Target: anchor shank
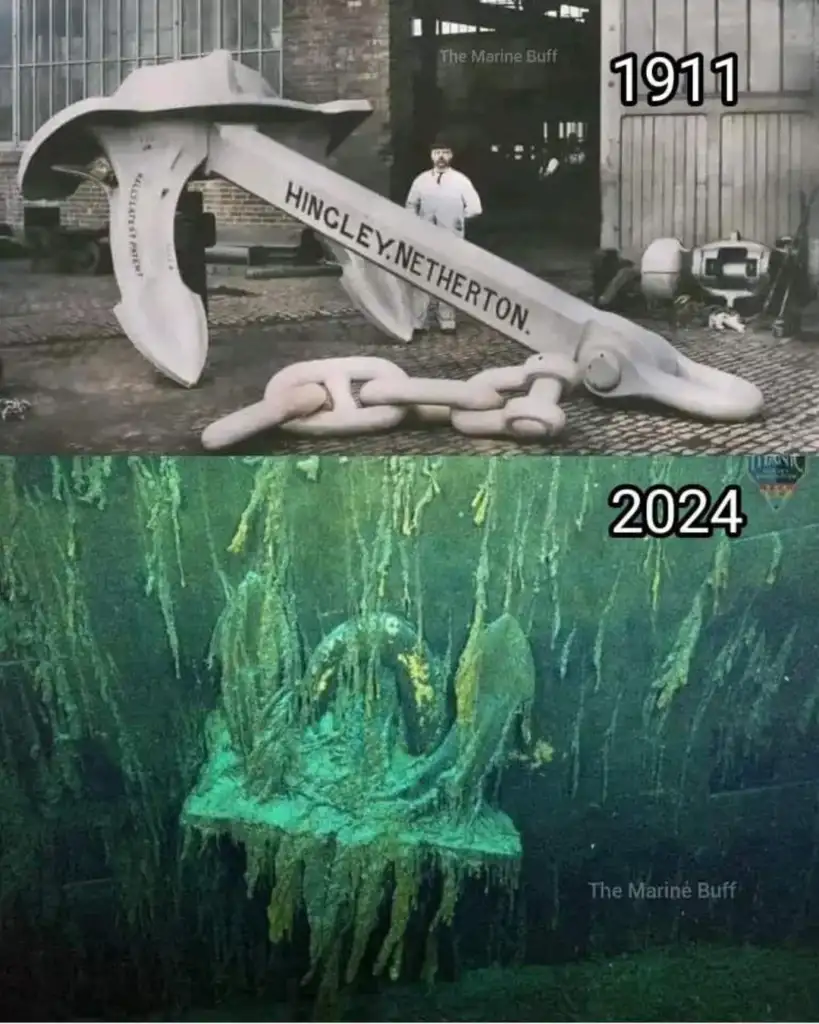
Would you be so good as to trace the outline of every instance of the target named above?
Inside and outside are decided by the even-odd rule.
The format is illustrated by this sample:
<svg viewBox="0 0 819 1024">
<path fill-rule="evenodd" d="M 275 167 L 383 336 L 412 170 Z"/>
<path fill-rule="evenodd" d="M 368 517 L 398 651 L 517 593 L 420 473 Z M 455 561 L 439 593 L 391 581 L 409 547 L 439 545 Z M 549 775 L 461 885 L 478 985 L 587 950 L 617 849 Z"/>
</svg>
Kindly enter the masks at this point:
<svg viewBox="0 0 819 1024">
<path fill-rule="evenodd" d="M 574 358 L 586 323 L 597 319 L 618 334 L 636 339 L 654 334 L 622 318 L 602 311 L 490 253 L 416 217 L 412 212 L 250 128 L 220 125 L 212 129 L 207 169 L 270 203 L 379 268 L 444 301 L 537 353 L 560 351 Z"/>
</svg>

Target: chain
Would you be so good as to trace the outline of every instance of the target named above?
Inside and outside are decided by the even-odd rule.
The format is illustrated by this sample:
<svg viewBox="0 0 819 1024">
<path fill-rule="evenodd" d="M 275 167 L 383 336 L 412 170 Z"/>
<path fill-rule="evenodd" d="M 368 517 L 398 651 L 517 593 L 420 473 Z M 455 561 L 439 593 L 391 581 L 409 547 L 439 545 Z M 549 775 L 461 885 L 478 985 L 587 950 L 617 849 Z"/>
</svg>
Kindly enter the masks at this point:
<svg viewBox="0 0 819 1024">
<path fill-rule="evenodd" d="M 203 432 L 202 443 L 209 450 L 224 448 L 266 429 L 276 428 L 300 436 L 335 437 L 378 433 L 393 429 L 410 417 L 428 424 L 448 424 L 462 434 L 476 438 L 509 437 L 521 439 L 546 439 L 558 435 L 565 426 L 566 417 L 559 404 L 565 391 L 579 382 L 580 368 L 573 359 L 558 353 L 538 353 L 517 366 L 487 369 L 466 380 L 412 377 L 391 361 L 375 357 L 343 357 L 293 363 L 270 379 L 262 401 L 216 421 Z"/>
</svg>

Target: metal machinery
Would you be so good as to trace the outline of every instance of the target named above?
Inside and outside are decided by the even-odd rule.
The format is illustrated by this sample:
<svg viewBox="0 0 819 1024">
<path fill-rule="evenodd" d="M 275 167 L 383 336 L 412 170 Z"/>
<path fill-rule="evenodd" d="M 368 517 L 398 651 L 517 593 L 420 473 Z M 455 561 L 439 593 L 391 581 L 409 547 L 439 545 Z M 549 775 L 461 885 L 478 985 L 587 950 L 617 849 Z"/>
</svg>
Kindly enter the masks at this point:
<svg viewBox="0 0 819 1024">
<path fill-rule="evenodd" d="M 740 316 L 762 314 L 771 316 L 771 329 L 776 337 L 785 337 L 800 333 L 806 308 L 816 296 L 819 278 L 809 257 L 808 222 L 816 192 L 802 199 L 802 217 L 795 234 L 779 237 L 772 246 L 744 239 L 736 231 L 728 238 L 687 250 L 677 238 L 660 238 L 652 242 L 644 252 L 637 277 L 642 294 L 647 300 L 678 301 L 686 295 L 704 299 L 722 308 L 711 319 L 733 321 L 732 326 L 742 330 Z"/>
<path fill-rule="evenodd" d="M 773 249 L 761 243 L 742 239 L 737 231 L 729 239 L 716 241 L 687 251 L 677 238 L 663 238 L 653 241 L 646 249 L 640 264 L 640 281 L 643 294 L 650 299 L 673 300 L 687 291 L 702 290 L 732 311 L 739 300 L 748 300 L 752 303 L 761 304 L 770 290 Z"/>
</svg>

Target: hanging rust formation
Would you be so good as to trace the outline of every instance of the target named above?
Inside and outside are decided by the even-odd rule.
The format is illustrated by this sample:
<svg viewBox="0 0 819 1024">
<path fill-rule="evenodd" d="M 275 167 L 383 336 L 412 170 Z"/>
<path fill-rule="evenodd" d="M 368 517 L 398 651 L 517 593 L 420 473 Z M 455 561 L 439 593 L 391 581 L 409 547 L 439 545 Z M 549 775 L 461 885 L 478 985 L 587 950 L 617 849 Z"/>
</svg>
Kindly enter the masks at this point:
<svg viewBox="0 0 819 1024">
<path fill-rule="evenodd" d="M 103 458 L 0 460 L 0 933 L 23 907 L 35 921 L 58 920 L 69 891 L 104 882 L 122 934 L 137 950 L 159 935 L 190 897 L 215 963 L 234 964 L 260 942 L 283 944 L 305 917 L 310 924 L 311 973 L 327 1000 L 364 968 L 399 977 L 409 922 L 419 915 L 428 934 L 427 975 L 434 978 L 440 928 L 454 921 L 469 878 L 480 877 L 511 894 L 519 883 L 522 812 L 504 804 L 504 780 L 527 773 L 527 828 L 558 860 L 573 807 L 616 806 L 636 796 L 671 808 L 681 838 L 707 806 L 709 777 L 728 780 L 738 758 L 792 738 L 808 743 L 819 731 L 819 690 L 797 667 L 812 661 L 811 630 L 797 614 L 782 626 L 763 609 L 795 591 L 785 586 L 810 559 L 815 530 L 762 528 L 758 540 L 612 542 L 606 496 L 627 470 L 633 483 L 686 484 L 686 460 L 330 458 Z M 219 835 L 245 849 L 248 891 L 265 894 L 268 934 L 237 940 L 250 919 L 241 905 L 220 895 Z M 742 460 L 707 460 L 711 489 L 742 479 Z M 57 870 L 55 854 L 76 833 L 98 850 L 93 867 L 70 854 Z M 439 904 L 421 907 L 431 881 Z"/>
<path fill-rule="evenodd" d="M 488 771 L 503 765 L 515 716 L 534 698 L 534 668 L 528 643 L 515 619 L 507 613 L 486 627 L 475 644 L 477 709 L 473 722 L 446 721 L 447 681 L 428 648 L 406 621 L 389 613 L 342 623 L 316 649 L 300 679 L 281 678 L 258 708 L 254 729 L 247 731 L 245 715 L 226 711 L 223 723 L 213 721 L 211 754 L 183 811 L 183 823 L 206 837 L 228 834 L 248 850 L 248 881 L 251 891 L 264 879 L 273 882 L 269 908 L 270 940 L 277 943 L 288 936 L 297 913 L 303 905 L 312 929 L 311 966 L 335 990 L 340 967 L 347 982 L 353 981 L 376 927 L 384 898 L 392 901 L 391 921 L 373 969 L 400 977 L 404 935 L 425 877 L 433 870 L 443 874 L 443 903 L 433 925 L 451 922 L 462 877 L 485 873 L 509 885 L 514 881 L 521 852 L 519 835 L 507 816 L 484 803 L 483 784 Z M 352 946 L 346 965 L 338 964 L 343 944 L 352 935 Z M 229 702 L 235 706 L 235 681 L 223 679 Z M 255 574 L 242 587 L 260 587 Z"/>
<path fill-rule="evenodd" d="M 215 629 L 211 655 L 221 668 L 222 709 L 212 721 L 210 756 L 182 813 L 183 824 L 206 838 L 227 834 L 247 848 L 249 890 L 264 882 L 271 884 L 269 911 L 270 940 L 278 943 L 288 936 L 302 907 L 311 925 L 311 972 L 318 972 L 329 997 L 342 979 L 352 982 L 377 927 L 383 902 L 391 899 L 391 921 L 372 969 L 400 977 L 405 933 L 425 879 L 434 871 L 442 876 L 442 901 L 430 928 L 428 975 L 434 975 L 436 928 L 451 923 L 463 878 L 484 873 L 508 887 L 514 886 L 522 850 L 518 833 L 508 816 L 486 804 L 483 787 L 488 774 L 504 765 L 512 742 L 514 722 L 535 697 L 535 673 L 531 649 L 520 625 L 509 611 L 486 625 L 487 546 L 482 543 L 474 615 L 462 657 L 453 674 L 423 636 L 423 602 L 412 565 L 423 512 L 439 492 L 433 464 L 422 468 L 407 460 L 389 460 L 377 488 L 381 504 L 349 509 L 359 545 L 371 551 L 352 616 L 325 634 L 307 658 L 294 614 L 295 597 L 286 548 L 299 545 L 297 536 L 269 530 L 270 516 L 278 523 L 286 481 L 261 479 L 244 513 L 230 549 L 241 551 L 259 509 L 264 553 L 262 568 L 249 571 L 228 599 Z M 361 519 L 369 511 L 375 522 L 375 540 L 365 540 Z M 489 503 L 494 463 L 481 500 Z M 339 962 L 347 941 L 352 943 L 345 963 Z M 489 535 L 483 515 L 479 521 L 484 537 Z M 390 576 L 401 582 L 391 595 Z"/>
</svg>

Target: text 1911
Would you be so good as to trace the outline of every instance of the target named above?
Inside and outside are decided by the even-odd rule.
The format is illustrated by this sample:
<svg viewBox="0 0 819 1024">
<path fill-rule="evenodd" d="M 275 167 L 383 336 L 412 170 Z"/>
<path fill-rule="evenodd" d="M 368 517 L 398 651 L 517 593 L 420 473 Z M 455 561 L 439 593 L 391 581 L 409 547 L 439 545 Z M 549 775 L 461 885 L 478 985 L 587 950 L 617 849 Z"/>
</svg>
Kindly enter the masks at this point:
<svg viewBox="0 0 819 1024">
<path fill-rule="evenodd" d="M 620 78 L 620 101 L 623 106 L 632 107 L 637 105 L 641 88 L 646 90 L 646 103 L 654 108 L 664 106 L 681 95 L 688 107 L 702 107 L 705 100 L 706 59 L 702 53 L 694 53 L 678 58 L 661 51 L 650 54 L 640 63 L 636 53 L 628 52 L 613 59 L 610 63 L 611 72 Z M 738 103 L 739 62 L 737 53 L 726 53 L 712 59 L 709 66 L 716 79 L 717 91 L 722 106 L 733 107 Z"/>
<path fill-rule="evenodd" d="M 721 533 L 732 539 L 740 538 L 749 521 L 742 508 L 742 491 L 737 485 L 728 486 L 715 497 L 703 486 L 691 485 L 676 489 L 663 485 L 650 486 L 646 488 L 626 485 L 614 489 L 609 495 L 608 504 L 620 511 L 609 527 L 609 537 L 621 539 L 669 538 L 712 538 Z"/>
</svg>

